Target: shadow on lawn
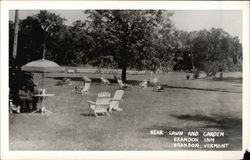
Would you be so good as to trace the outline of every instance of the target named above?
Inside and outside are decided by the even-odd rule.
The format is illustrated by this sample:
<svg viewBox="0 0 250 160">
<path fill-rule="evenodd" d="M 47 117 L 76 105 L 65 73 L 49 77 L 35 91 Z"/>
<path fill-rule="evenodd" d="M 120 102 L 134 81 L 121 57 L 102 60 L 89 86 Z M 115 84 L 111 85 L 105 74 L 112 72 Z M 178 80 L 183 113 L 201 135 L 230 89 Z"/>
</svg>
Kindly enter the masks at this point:
<svg viewBox="0 0 250 160">
<path fill-rule="evenodd" d="M 169 127 L 166 125 L 167 126 L 154 125 L 150 127 L 146 128 L 143 129 L 146 130 L 151 130 L 153 129 L 162 130 L 166 133 L 169 131 L 182 131 L 186 132 L 195 130 L 204 131 L 212 129 L 219 130 L 224 130 L 230 131 L 228 130 L 233 130 L 233 133 L 237 132 L 240 136 L 242 129 L 242 119 L 238 118 L 221 116 L 219 115 L 214 115 L 210 116 L 204 115 L 196 115 L 184 114 L 180 115 L 172 114 L 171 116 L 177 119 L 186 121 L 205 122 L 205 124 L 198 126 L 194 127 L 192 126 L 185 126 L 179 125 L 175 127 Z"/>
<path fill-rule="evenodd" d="M 204 122 L 204 123 L 198 126 L 186 125 L 188 123 L 183 123 L 181 122 L 176 125 L 176 127 L 170 127 L 167 125 L 153 125 L 149 127 L 141 129 L 142 133 L 149 133 L 152 130 L 162 130 L 164 133 L 164 135 L 157 135 L 153 137 L 165 138 L 169 138 L 171 143 L 172 142 L 170 132 L 175 131 L 173 132 L 183 131 L 185 136 L 190 131 L 197 131 L 200 133 L 199 136 L 201 140 L 203 137 L 202 133 L 208 131 L 224 131 L 226 135 L 221 138 L 223 139 L 217 139 L 218 143 L 221 141 L 221 142 L 234 143 L 234 139 L 232 137 L 240 138 L 241 140 L 242 132 L 242 119 L 238 118 L 221 116 L 222 115 L 213 115 L 209 116 L 205 115 L 201 115 L 197 114 L 198 115 L 182 114 L 183 115 L 172 114 L 171 116 L 177 119 L 192 123 L 191 121 L 200 122 Z M 145 138 L 151 137 L 153 136 L 149 134 L 145 135 L 145 134 L 142 136 Z M 241 144 L 235 144 L 235 145 L 240 147 Z"/>
<path fill-rule="evenodd" d="M 182 120 L 193 121 L 200 121 L 207 122 L 209 123 L 201 127 L 204 128 L 212 128 L 225 129 L 229 129 L 234 128 L 241 129 L 242 127 L 242 119 L 238 118 L 231 117 L 227 117 L 219 115 L 213 115 L 209 116 L 205 115 L 196 115 L 184 114 L 180 115 L 172 114 L 171 116 L 178 119 Z"/>
<path fill-rule="evenodd" d="M 83 116 L 90 117 L 94 117 L 96 116 L 92 113 L 82 113 L 79 115 Z"/>
<path fill-rule="evenodd" d="M 50 76 L 46 76 L 46 78 L 51 78 L 55 80 L 59 80 L 61 81 L 65 78 L 70 79 L 72 81 L 80 81 L 84 82 L 83 81 L 82 77 L 68 77 L 70 76 L 64 77 L 58 77 Z M 128 84 L 137 85 L 142 81 L 132 80 L 127 80 L 126 83 Z M 94 83 L 102 83 L 100 79 L 101 78 L 90 78 L 93 84 Z M 109 83 L 117 83 L 117 81 L 113 79 L 107 79 L 111 82 Z"/>
<path fill-rule="evenodd" d="M 194 90 L 205 91 L 209 91 L 222 92 L 237 93 L 243 93 L 240 91 L 227 90 L 223 89 L 215 88 L 211 89 L 207 88 L 200 88 L 186 87 L 174 86 L 166 85 L 162 85 L 166 88 L 170 88 L 179 89 L 185 89 Z"/>
<path fill-rule="evenodd" d="M 92 117 L 96 118 L 96 116 L 92 113 L 82 113 L 79 115 L 86 117 Z M 104 117 L 108 115 L 105 113 L 98 113 L 97 115 L 101 117 L 104 116 Z"/>
<path fill-rule="evenodd" d="M 219 81 L 231 83 L 237 83 L 242 84 L 242 77 L 225 77 L 223 78 L 219 78 L 209 79 L 209 81 Z"/>
</svg>

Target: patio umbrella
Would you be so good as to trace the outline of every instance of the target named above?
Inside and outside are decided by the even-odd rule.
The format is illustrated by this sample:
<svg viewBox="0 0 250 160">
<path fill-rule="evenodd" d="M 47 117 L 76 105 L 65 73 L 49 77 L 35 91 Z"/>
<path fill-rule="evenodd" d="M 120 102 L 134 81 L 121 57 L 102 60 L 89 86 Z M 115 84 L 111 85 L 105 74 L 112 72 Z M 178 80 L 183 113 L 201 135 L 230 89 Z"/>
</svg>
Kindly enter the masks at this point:
<svg viewBox="0 0 250 160">
<path fill-rule="evenodd" d="M 21 67 L 21 70 L 31 72 L 35 72 L 42 73 L 42 88 L 43 90 L 44 80 L 44 73 L 47 72 L 59 72 L 63 71 L 63 67 L 62 69 L 59 65 L 52 61 L 44 59 L 38 59 L 40 60 L 33 61 L 28 63 Z"/>
</svg>

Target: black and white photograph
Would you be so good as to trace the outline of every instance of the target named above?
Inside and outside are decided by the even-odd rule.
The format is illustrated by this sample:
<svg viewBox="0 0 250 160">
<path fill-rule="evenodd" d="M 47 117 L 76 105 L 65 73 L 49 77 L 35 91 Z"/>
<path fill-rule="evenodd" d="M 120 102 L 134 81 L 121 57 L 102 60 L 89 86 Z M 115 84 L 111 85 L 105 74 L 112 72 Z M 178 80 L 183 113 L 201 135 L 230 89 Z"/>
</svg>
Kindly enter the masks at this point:
<svg viewBox="0 0 250 160">
<path fill-rule="evenodd" d="M 7 55 L 8 66 L 5 70 L 8 74 L 5 93 L 8 100 L 7 119 L 8 138 L 7 143 L 9 151 L 237 151 L 241 152 L 245 151 L 244 138 L 244 109 L 249 110 L 248 102 L 242 100 L 245 96 L 244 87 L 248 81 L 243 83 L 245 69 L 243 64 L 245 60 L 244 46 L 243 11 L 239 9 L 177 9 L 147 8 L 143 9 L 127 8 L 87 8 L 82 9 L 46 8 L 34 9 L 12 8 L 8 9 L 8 21 L 6 25 L 8 29 L 7 45 L 7 53 L 0 53 Z"/>
</svg>

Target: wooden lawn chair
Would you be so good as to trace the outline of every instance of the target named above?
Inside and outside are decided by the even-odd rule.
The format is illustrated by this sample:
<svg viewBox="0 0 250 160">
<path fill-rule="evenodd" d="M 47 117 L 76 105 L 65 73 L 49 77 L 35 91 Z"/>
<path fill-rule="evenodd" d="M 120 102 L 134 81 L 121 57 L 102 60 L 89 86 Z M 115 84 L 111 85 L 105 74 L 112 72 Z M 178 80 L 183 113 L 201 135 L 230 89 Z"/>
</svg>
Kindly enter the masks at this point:
<svg viewBox="0 0 250 160">
<path fill-rule="evenodd" d="M 106 84 L 110 85 L 110 81 L 107 79 L 103 77 L 100 78 L 103 83 Z"/>
<path fill-rule="evenodd" d="M 150 81 L 149 81 L 151 85 L 155 86 L 156 84 L 157 86 L 158 81 L 158 77 L 153 77 L 155 78 L 150 78 Z"/>
<path fill-rule="evenodd" d="M 132 85 L 124 84 L 122 80 L 117 80 L 118 84 L 119 84 L 120 88 L 132 88 Z"/>
<path fill-rule="evenodd" d="M 122 98 L 124 94 L 124 91 L 122 90 L 117 90 L 114 95 L 114 97 L 110 99 L 110 105 L 109 109 L 110 113 L 112 110 L 121 111 L 122 111 L 122 108 L 119 107 L 120 101 L 122 101 Z"/>
<path fill-rule="evenodd" d="M 94 114 L 97 118 L 99 113 L 100 114 L 106 113 L 108 117 L 109 116 L 111 115 L 108 113 L 108 109 L 110 105 L 110 99 L 108 98 L 97 98 L 96 102 L 90 101 L 88 101 L 89 106 L 91 110 L 91 112 L 92 110 Z"/>
<path fill-rule="evenodd" d="M 162 85 L 158 85 L 154 87 L 153 90 L 153 91 L 160 92 L 164 91 L 164 87 Z"/>
<path fill-rule="evenodd" d="M 17 113 L 22 113 L 20 111 L 21 107 L 19 106 L 14 105 L 12 100 L 9 100 L 9 112 L 12 113 L 13 113 L 13 111 Z"/>
<path fill-rule="evenodd" d="M 147 80 L 142 81 L 139 85 L 140 87 L 146 89 L 147 88 L 147 84 L 148 84 Z"/>
<path fill-rule="evenodd" d="M 88 95 L 89 94 L 90 84 L 92 83 L 86 82 L 84 87 L 81 91 L 82 94 L 87 94 Z"/>
</svg>

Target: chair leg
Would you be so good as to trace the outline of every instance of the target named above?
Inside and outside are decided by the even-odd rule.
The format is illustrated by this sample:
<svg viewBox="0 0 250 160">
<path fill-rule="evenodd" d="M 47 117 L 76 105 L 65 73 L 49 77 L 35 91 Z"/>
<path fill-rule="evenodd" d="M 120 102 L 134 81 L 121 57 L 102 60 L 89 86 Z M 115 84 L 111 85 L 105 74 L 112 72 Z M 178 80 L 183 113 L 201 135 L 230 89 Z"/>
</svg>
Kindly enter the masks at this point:
<svg viewBox="0 0 250 160">
<path fill-rule="evenodd" d="M 108 110 L 106 113 L 108 117 L 110 117 L 110 113 L 109 115 Z"/>
<path fill-rule="evenodd" d="M 98 119 L 98 116 L 96 112 L 94 112 L 94 114 Z"/>
<path fill-rule="evenodd" d="M 110 107 L 106 110 L 108 110 L 108 112 L 112 112 L 112 107 Z"/>
<path fill-rule="evenodd" d="M 9 113 L 12 114 L 13 113 L 12 108 L 11 106 L 9 109 Z"/>
<path fill-rule="evenodd" d="M 89 111 L 89 114 L 88 115 L 90 116 L 92 112 L 91 108 Z"/>
</svg>

